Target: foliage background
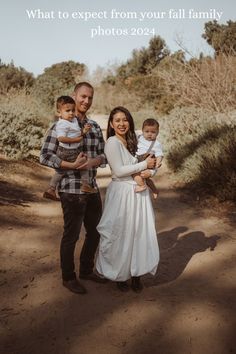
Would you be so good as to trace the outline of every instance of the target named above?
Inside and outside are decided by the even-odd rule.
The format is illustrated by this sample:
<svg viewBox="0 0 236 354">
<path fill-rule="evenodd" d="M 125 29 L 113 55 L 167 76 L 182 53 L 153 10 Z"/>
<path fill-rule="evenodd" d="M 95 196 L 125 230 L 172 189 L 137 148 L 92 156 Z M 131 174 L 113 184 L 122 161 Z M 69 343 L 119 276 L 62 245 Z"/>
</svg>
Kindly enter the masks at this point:
<svg viewBox="0 0 236 354">
<path fill-rule="evenodd" d="M 235 159 L 236 123 L 236 22 L 228 21 L 225 25 L 214 21 L 206 22 L 202 36 L 214 50 L 214 57 L 208 57 L 201 54 L 196 58 L 180 43 L 180 50 L 172 53 L 168 48 L 164 39 L 159 36 L 152 37 L 147 48 L 134 49 L 130 58 L 120 65 L 111 65 L 105 68 L 99 67 L 91 76 L 84 63 L 69 61 L 55 64 L 45 69 L 43 74 L 36 77 L 22 68 L 15 67 L 14 63 L 7 64 L 0 62 L 0 105 L 1 149 L 8 157 L 17 159 L 32 156 L 32 151 L 39 150 L 44 134 L 54 117 L 54 102 L 59 95 L 71 93 L 75 84 L 82 80 L 88 80 L 96 87 L 92 113 L 108 114 L 115 105 L 124 105 L 133 113 L 137 128 L 140 128 L 143 120 L 149 117 L 157 118 L 160 123 L 160 138 L 165 148 L 167 164 L 182 185 L 197 189 L 199 193 L 214 195 L 221 200 L 236 200 L 236 163 Z"/>
</svg>

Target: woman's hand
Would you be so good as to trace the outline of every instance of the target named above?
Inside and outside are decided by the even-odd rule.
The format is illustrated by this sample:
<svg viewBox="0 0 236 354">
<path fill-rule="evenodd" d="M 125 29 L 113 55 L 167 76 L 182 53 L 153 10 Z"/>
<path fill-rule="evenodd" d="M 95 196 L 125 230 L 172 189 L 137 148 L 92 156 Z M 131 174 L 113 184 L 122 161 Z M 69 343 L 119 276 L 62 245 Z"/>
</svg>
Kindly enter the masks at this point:
<svg viewBox="0 0 236 354">
<path fill-rule="evenodd" d="M 152 174 L 150 170 L 145 170 L 141 172 L 140 175 L 142 178 L 146 179 L 152 176 Z"/>
<path fill-rule="evenodd" d="M 148 156 L 145 160 L 147 163 L 147 168 L 149 169 L 153 169 L 155 166 L 156 162 L 156 158 L 154 157 Z"/>
</svg>

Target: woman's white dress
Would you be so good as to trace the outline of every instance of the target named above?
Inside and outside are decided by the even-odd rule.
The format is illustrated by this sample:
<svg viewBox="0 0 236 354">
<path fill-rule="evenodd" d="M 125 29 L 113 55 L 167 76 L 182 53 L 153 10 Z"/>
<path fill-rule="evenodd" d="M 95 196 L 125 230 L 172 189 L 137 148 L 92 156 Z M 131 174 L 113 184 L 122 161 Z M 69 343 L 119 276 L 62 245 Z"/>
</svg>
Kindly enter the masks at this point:
<svg viewBox="0 0 236 354">
<path fill-rule="evenodd" d="M 159 251 L 155 226 L 155 218 L 148 189 L 140 193 L 135 193 L 134 188 L 136 184 L 131 175 L 147 168 L 146 161 L 138 163 L 136 158 L 129 153 L 129 152 L 116 136 L 112 136 L 107 141 L 105 147 L 105 153 L 112 172 L 112 180 L 107 189 L 103 214 L 97 229 L 101 236 L 96 264 L 97 271 L 105 277 L 114 281 L 124 281 L 128 279 L 132 276 L 140 276 L 147 273 L 155 274 L 159 260 Z"/>
</svg>

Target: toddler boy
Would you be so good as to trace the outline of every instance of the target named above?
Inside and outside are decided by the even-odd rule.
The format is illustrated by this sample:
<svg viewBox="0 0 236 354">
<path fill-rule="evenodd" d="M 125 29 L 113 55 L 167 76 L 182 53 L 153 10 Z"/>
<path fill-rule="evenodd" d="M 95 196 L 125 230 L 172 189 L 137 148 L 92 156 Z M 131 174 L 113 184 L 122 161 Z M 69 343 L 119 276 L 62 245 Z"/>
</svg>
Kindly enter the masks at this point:
<svg viewBox="0 0 236 354">
<path fill-rule="evenodd" d="M 57 156 L 65 161 L 74 162 L 79 154 L 82 150 L 83 139 L 87 132 L 91 129 L 91 125 L 87 124 L 81 129 L 75 116 L 75 101 L 69 96 L 60 96 L 57 100 L 56 104 L 57 112 L 59 116 L 59 120 L 56 124 L 56 130 L 57 138 L 59 142 L 59 146 L 57 152 Z M 63 171 L 57 170 L 51 180 L 48 190 L 44 192 L 43 197 L 54 200 L 59 200 L 56 194 L 56 189 L 58 184 L 63 176 Z M 81 170 L 81 191 L 87 193 L 94 193 L 98 191 L 96 189 L 89 185 L 89 178 L 87 170 Z"/>
<path fill-rule="evenodd" d="M 162 147 L 160 143 L 157 138 L 159 131 L 159 124 L 154 118 L 148 118 L 143 123 L 142 130 L 142 134 L 138 138 L 138 147 L 137 154 L 138 161 L 143 161 L 149 155 L 153 155 L 156 159 L 156 163 L 155 170 L 151 170 L 152 177 L 157 173 L 157 169 L 161 166 L 163 155 Z M 156 199 L 158 194 L 158 190 L 157 190 L 153 181 L 149 178 L 146 179 L 142 178 L 140 174 L 136 174 L 132 176 L 137 184 L 135 188 L 135 192 L 141 192 L 145 190 L 148 186 L 152 190 L 154 199 Z"/>
</svg>

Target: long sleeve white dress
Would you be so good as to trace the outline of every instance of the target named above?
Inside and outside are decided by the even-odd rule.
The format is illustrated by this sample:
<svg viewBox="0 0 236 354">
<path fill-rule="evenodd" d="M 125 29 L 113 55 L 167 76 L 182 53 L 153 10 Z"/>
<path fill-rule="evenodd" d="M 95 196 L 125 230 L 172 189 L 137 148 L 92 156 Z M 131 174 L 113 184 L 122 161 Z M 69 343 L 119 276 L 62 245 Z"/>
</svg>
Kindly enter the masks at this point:
<svg viewBox="0 0 236 354">
<path fill-rule="evenodd" d="M 96 262 L 97 271 L 105 277 L 114 281 L 124 281 L 134 276 L 140 276 L 147 273 L 155 274 L 159 260 L 159 250 L 155 226 L 155 218 L 148 189 L 140 193 L 135 193 L 134 188 L 136 184 L 131 175 L 147 168 L 146 160 L 138 163 L 136 158 L 130 154 L 126 148 L 116 136 L 112 136 L 107 141 L 105 147 L 105 153 L 112 172 L 112 180 L 107 189 L 103 214 L 97 229 L 100 234 L 100 241 L 98 255 Z"/>
</svg>

